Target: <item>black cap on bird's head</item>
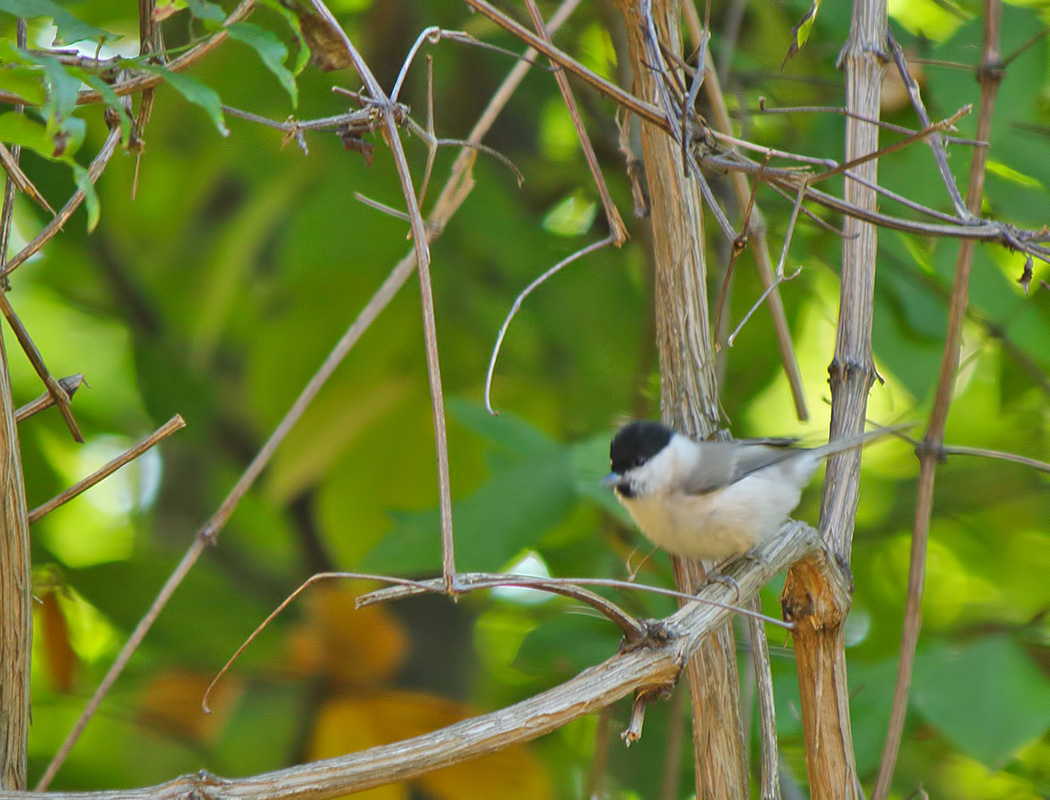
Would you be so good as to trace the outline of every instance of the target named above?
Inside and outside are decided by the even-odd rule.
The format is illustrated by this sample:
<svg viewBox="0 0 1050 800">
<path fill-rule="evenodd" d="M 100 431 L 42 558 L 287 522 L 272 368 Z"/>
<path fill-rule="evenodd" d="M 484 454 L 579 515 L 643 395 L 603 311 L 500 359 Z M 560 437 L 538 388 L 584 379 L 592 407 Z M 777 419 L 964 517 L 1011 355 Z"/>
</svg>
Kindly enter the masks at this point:
<svg viewBox="0 0 1050 800">
<path fill-rule="evenodd" d="M 621 494 L 630 498 L 633 493 L 629 482 L 621 479 L 631 469 L 642 466 L 663 449 L 670 441 L 674 434 L 672 430 L 657 422 L 641 420 L 629 423 L 620 429 L 614 437 L 610 446 L 610 457 L 612 473 L 603 480 L 604 484 L 611 485 Z"/>
</svg>

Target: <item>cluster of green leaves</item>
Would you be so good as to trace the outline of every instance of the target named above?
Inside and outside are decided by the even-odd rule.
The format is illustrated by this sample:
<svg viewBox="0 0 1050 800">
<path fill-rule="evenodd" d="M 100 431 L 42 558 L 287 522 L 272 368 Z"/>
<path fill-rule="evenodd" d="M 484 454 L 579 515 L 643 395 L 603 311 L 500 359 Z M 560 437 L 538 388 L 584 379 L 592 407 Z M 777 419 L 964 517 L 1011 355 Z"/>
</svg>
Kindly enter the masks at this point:
<svg viewBox="0 0 1050 800">
<path fill-rule="evenodd" d="M 178 411 L 190 424 L 159 452 L 34 526 L 34 560 L 50 587 L 38 632 L 30 770 L 38 774 L 166 575 L 329 350 L 408 247 L 403 223 L 350 200 L 355 190 L 395 207 L 403 205 L 394 167 L 382 146 L 370 168 L 332 137 L 312 135 L 307 157 L 272 130 L 221 115 L 223 103 L 276 119 L 326 117 L 344 110 L 330 85 L 359 88 L 357 75 L 309 69 L 299 17 L 270 2 L 226 30 L 230 39 L 187 73 L 163 72 L 132 201 L 135 158 L 116 156 L 98 185 L 97 228 L 73 224 L 13 276 L 11 299 L 56 375 L 84 371 L 92 387 L 77 394 L 74 407 L 91 447 L 77 450 L 53 412 L 25 422 L 21 430 L 29 503 L 43 501 Z M 615 652 L 615 628 L 558 600 L 516 593 L 396 605 L 399 620 L 367 629 L 387 638 L 402 624 L 412 645 L 353 684 L 354 701 L 333 687 L 330 669 L 289 666 L 288 647 L 312 653 L 294 631 L 312 612 L 299 605 L 238 662 L 219 726 L 203 727 L 190 716 L 187 687 L 201 687 L 271 607 L 309 573 L 335 568 L 430 576 L 439 570 L 436 471 L 417 288 L 410 284 L 386 309 L 333 377 L 156 626 L 58 778 L 61 788 L 144 785 L 202 767 L 233 775 L 269 769 L 327 750 L 333 708 L 360 715 L 407 690 L 495 708 L 531 694 Z M 509 332 L 494 380 L 495 419 L 480 408 L 490 346 L 516 294 L 549 266 L 601 233 L 593 189 L 553 80 L 539 71 L 527 80 L 486 142 L 512 158 L 527 178 L 521 190 L 503 167 L 479 155 L 473 194 L 432 247 L 438 331 L 448 408 L 458 567 L 464 571 L 512 568 L 530 553 L 553 574 L 623 577 L 639 539 L 597 480 L 607 469 L 607 437 L 626 414 L 654 414 L 658 404 L 644 221 L 632 224 L 633 241 L 570 266 L 528 298 Z M 940 473 L 912 710 L 896 785 L 958 797 L 1037 797 L 1050 784 L 1045 571 L 1050 568 L 1046 480 L 1019 465 L 953 458 Z M 980 247 L 948 440 L 1046 458 L 1050 331 L 1047 292 L 1020 289 L 1023 258 Z M 908 447 L 890 442 L 867 451 L 853 567 L 857 586 L 849 649 L 855 746 L 864 779 L 873 777 L 888 716 L 903 607 L 916 469 Z M 28 115 L 0 114 L 22 139 L 26 173 L 54 204 L 67 195 L 75 132 L 89 151 L 107 134 L 97 106 L 75 106 L 85 85 L 131 120 L 98 73 L 14 46 L 13 13 L 53 19 L 62 42 L 93 40 L 109 48 L 138 30 L 131 8 L 90 0 L 68 10 L 36 0 L 0 0 L 0 89 L 26 100 Z M 840 239 L 805 222 L 795 231 L 790 260 L 805 270 L 781 287 L 814 419 L 807 427 L 795 422 L 772 333 L 760 310 L 727 353 L 723 403 L 736 435 L 820 435 L 826 428 L 826 370 L 833 344 Z M 840 116 L 750 114 L 761 95 L 771 105 L 840 104 L 841 76 L 832 67 L 849 25 L 846 6 L 822 3 L 801 49 L 780 69 L 810 3 L 754 0 L 731 66 L 742 125 L 750 139 L 788 150 L 837 157 L 843 125 Z M 924 418 L 936 379 L 957 244 L 886 233 L 881 236 L 873 348 L 884 382 L 874 388 L 869 415 L 881 421 Z M 1050 216 L 1046 39 L 1019 48 L 1046 24 L 1035 11 L 1010 7 L 1004 25 L 1004 53 L 1013 53 L 996 116 L 985 202 L 987 215 L 1038 228 Z M 516 47 L 456 0 L 330 3 L 383 84 L 390 86 L 417 31 L 433 23 Z M 438 136 L 463 135 L 511 62 L 497 53 L 441 45 L 433 51 Z M 912 56 L 973 65 L 981 26 L 971 7 L 946 20 L 932 1 L 902 8 L 893 31 Z M 685 723 L 668 703 L 651 708 L 642 742 L 610 760 L 609 792 L 649 797 L 672 727 Z M 593 756 L 594 720 L 580 720 L 538 743 L 558 795 L 578 796 Z M 886 186 L 942 210 L 950 209 L 928 150 L 920 144 L 881 161 Z M 217 32 L 230 8 L 193 0 L 161 7 L 169 56 Z M 603 74 L 619 75 L 608 20 L 583 9 L 557 40 Z M 619 208 L 632 205 L 608 103 L 581 92 L 588 123 Z M 791 650 L 778 647 L 775 668 L 781 739 L 795 780 L 805 781 Z M 977 97 L 972 72 L 922 64 L 924 94 L 935 120 Z M 738 321 L 762 291 L 745 254 L 736 270 L 728 317 Z M 39 381 L 8 340 L 16 399 L 38 395 Z M 47 220 L 21 199 L 15 212 L 15 248 Z M 760 191 L 777 248 L 791 204 Z M 671 604 L 635 593 L 614 598 L 639 615 L 663 615 Z M 425 68 L 411 71 L 405 97 L 416 110 L 426 108 Z M 667 560 L 658 553 L 642 565 L 639 581 L 669 584 Z M 914 114 L 900 105 L 885 112 L 893 122 L 917 128 Z M 812 488 L 797 516 L 815 522 L 818 491 Z M 968 151 L 952 144 L 953 169 L 964 180 Z M 164 69 L 129 54 L 120 64 L 136 71 Z M 409 141 L 412 165 L 421 175 L 425 148 Z M 440 182 L 453 157 L 443 148 L 434 175 Z M 214 126 L 186 110 L 186 100 L 205 108 Z M 768 613 L 778 614 L 774 586 L 763 595 Z M 711 271 L 726 258 L 712 237 Z"/>
<path fill-rule="evenodd" d="M 86 170 L 74 157 L 85 137 L 86 121 L 75 113 L 82 88 L 97 91 L 106 107 L 114 110 L 122 128 L 122 145 L 127 148 L 133 127 L 129 109 L 113 89 L 111 78 L 126 69 L 128 74 L 154 73 L 186 100 L 202 108 L 222 135 L 228 135 L 219 95 L 206 84 L 190 76 L 166 69 L 162 62 L 222 29 L 229 38 L 249 46 L 289 95 L 294 109 L 299 97 L 295 77 L 305 67 L 309 54 L 296 16 L 274 0 L 269 5 L 280 12 L 296 34 L 299 46 L 295 63 L 289 68 L 289 48 L 273 31 L 249 22 L 224 23 L 227 15 L 220 6 L 205 0 L 175 0 L 159 4 L 154 16 L 162 20 L 186 8 L 201 28 L 193 38 L 169 52 L 135 57 L 116 55 L 112 60 L 94 67 L 62 63 L 55 55 L 40 54 L 37 47 L 18 47 L 9 32 L 0 42 L 0 91 L 25 103 L 29 113 L 10 110 L 0 114 L 0 142 L 17 145 L 47 159 L 59 161 L 71 168 L 77 186 L 85 193 L 89 230 L 93 230 L 99 219 L 99 201 Z M 50 0 L 3 0 L 0 5 L 6 27 L 13 27 L 15 18 L 32 19 L 31 43 L 53 28 L 53 38 L 37 42 L 45 48 L 71 45 L 86 57 L 86 65 L 125 38 L 84 21 Z"/>
</svg>

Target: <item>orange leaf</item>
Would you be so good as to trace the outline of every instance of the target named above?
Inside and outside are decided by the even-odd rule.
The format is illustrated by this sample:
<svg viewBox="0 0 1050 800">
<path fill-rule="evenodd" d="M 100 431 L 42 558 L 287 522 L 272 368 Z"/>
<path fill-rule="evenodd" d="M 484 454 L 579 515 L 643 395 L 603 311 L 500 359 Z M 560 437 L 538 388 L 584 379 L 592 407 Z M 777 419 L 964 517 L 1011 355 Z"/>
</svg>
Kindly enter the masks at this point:
<svg viewBox="0 0 1050 800">
<path fill-rule="evenodd" d="M 403 660 L 409 644 L 407 635 L 395 618 L 378 605 L 355 609 L 356 592 L 346 588 L 320 586 L 313 589 L 306 598 L 307 622 L 289 638 L 290 658 L 293 668 L 300 673 L 325 675 L 333 686 L 348 688 L 366 687 L 388 681 Z"/>
<path fill-rule="evenodd" d="M 52 689 L 57 692 L 66 693 L 71 691 L 78 662 L 77 657 L 70 643 L 69 626 L 60 602 L 59 589 L 52 587 L 40 595 L 41 601 L 39 610 L 40 620 L 40 634 L 42 642 L 45 671 Z"/>
<path fill-rule="evenodd" d="M 309 758 L 314 759 L 336 756 L 421 735 L 477 714 L 478 710 L 466 705 L 431 695 L 416 692 L 395 690 L 369 696 L 346 696 L 330 700 L 320 710 L 310 743 Z M 544 765 L 526 746 L 513 746 L 466 762 L 437 770 L 413 779 L 412 784 L 432 797 L 453 800 L 492 796 L 514 800 L 541 800 L 553 795 Z"/>
<path fill-rule="evenodd" d="M 208 703 L 214 714 L 204 714 L 201 704 L 203 695 L 211 680 L 211 676 L 187 671 L 174 670 L 159 675 L 149 682 L 141 694 L 138 716 L 141 721 L 160 728 L 172 735 L 195 741 L 209 743 L 216 739 L 229 716 L 235 701 L 241 692 L 241 686 L 228 676 L 213 689 Z"/>
</svg>

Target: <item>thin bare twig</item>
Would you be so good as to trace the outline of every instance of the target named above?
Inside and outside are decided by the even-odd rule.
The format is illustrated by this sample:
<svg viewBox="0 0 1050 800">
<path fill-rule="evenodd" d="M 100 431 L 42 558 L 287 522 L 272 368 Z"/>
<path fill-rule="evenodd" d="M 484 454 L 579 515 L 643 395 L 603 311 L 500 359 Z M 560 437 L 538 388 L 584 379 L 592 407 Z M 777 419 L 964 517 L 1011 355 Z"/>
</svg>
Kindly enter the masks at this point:
<svg viewBox="0 0 1050 800">
<path fill-rule="evenodd" d="M 322 572 L 312 575 L 304 581 L 290 594 L 261 622 L 235 651 L 215 676 L 206 689 L 202 697 L 202 709 L 204 713 L 211 714 L 212 710 L 209 705 L 209 699 L 212 691 L 246 649 L 269 625 L 277 617 L 308 588 L 321 581 L 333 579 L 351 579 L 376 580 L 396 583 L 400 585 L 421 586 L 418 582 L 406 579 L 352 572 Z"/>
<path fill-rule="evenodd" d="M 624 611 L 610 601 L 582 587 L 591 585 L 654 593 L 693 602 L 705 603 L 749 616 L 758 624 L 766 622 L 790 629 L 792 624 L 763 615 L 758 609 L 740 607 L 713 599 L 631 582 L 606 579 L 551 578 L 507 573 L 457 573 L 455 594 L 500 587 L 519 587 L 554 593 L 588 605 L 601 613 L 621 629 L 627 648 L 639 645 L 649 633 L 650 627 Z M 369 573 L 334 571 L 316 573 L 303 582 L 276 607 L 251 633 L 219 671 L 204 693 L 202 706 L 205 713 L 212 713 L 207 702 L 211 692 L 244 651 L 272 621 L 309 587 L 324 580 L 364 580 L 388 583 L 393 585 L 363 594 L 356 599 L 357 608 L 424 593 L 444 592 L 444 578 L 416 580 Z"/>
<path fill-rule="evenodd" d="M 500 586 L 513 586 L 538 589 L 566 595 L 585 602 L 590 601 L 564 591 L 575 592 L 581 587 L 590 586 L 620 589 L 626 591 L 639 591 L 691 602 L 699 600 L 695 594 L 623 580 L 594 578 L 552 578 L 504 573 L 460 573 L 456 576 L 458 590 L 463 592 Z M 379 589 L 361 596 L 357 601 L 359 606 L 411 596 L 424 591 L 436 591 L 438 579 L 429 579 L 408 584 Z M 792 625 L 742 606 L 705 598 L 698 601 L 712 603 L 721 608 L 790 630 Z M 605 614 L 616 623 L 618 614 Z"/>
<path fill-rule="evenodd" d="M 100 482 L 128 463 L 135 459 L 179 429 L 185 427 L 185 422 L 181 415 L 176 415 L 152 434 L 99 469 L 45 503 L 29 512 L 28 520 L 31 525 L 54 510 Z"/>
<path fill-rule="evenodd" d="M 825 106 L 783 106 L 771 107 L 765 104 L 765 97 L 760 97 L 758 113 L 769 114 L 823 113 L 840 115 L 876 125 L 881 129 L 901 134 L 905 136 L 914 136 L 917 132 L 913 129 L 880 119 L 866 119 L 855 113 L 843 107 Z M 944 140 L 949 143 L 975 147 L 982 146 L 987 146 L 988 142 L 954 136 L 944 135 Z"/>
<path fill-rule="evenodd" d="M 885 800 L 889 793 L 903 731 L 916 647 L 921 625 L 921 601 L 924 590 L 927 544 L 933 508 L 934 484 L 939 452 L 942 446 L 958 367 L 962 329 L 966 316 L 974 245 L 971 239 L 960 242 L 949 312 L 948 326 L 934 402 L 922 448 L 918 452 L 920 463 L 919 486 L 910 554 L 908 588 L 899 662 L 890 719 L 873 797 L 877 800 Z M 979 74 L 981 90 L 976 138 L 989 141 L 999 85 L 1004 76 L 1001 60 L 1000 30 L 1002 9 L 1000 0 L 985 0 L 982 64 Z M 972 158 L 965 211 L 975 216 L 980 212 L 988 148 L 977 148 Z M 911 80 L 898 45 L 891 39 L 890 44 L 917 111 L 922 107 L 918 89 Z"/>
<path fill-rule="evenodd" d="M 626 241 L 628 236 L 625 226 L 611 197 L 595 153 L 583 123 L 575 98 L 563 69 L 555 68 L 555 77 L 585 157 L 588 167 L 599 193 L 606 218 L 614 244 L 618 247 Z M 534 0 L 525 0 L 528 10 L 538 35 L 548 42 L 552 41 L 539 10 Z"/>
<path fill-rule="evenodd" d="M 803 181 L 800 185 L 788 224 L 780 257 L 774 274 L 775 278 L 745 315 L 736 328 L 726 339 L 727 347 L 731 347 L 742 329 L 757 309 L 776 289 L 780 284 L 797 276 L 801 271 L 801 266 L 791 277 L 786 277 L 784 268 L 803 198 L 808 187 L 808 182 Z"/>
<path fill-rule="evenodd" d="M 501 27 L 558 65 L 570 71 L 579 78 L 639 116 L 657 124 L 666 129 L 670 126 L 666 116 L 662 109 L 638 98 L 607 80 L 546 40 L 526 28 L 484 0 L 465 0 L 471 7 L 480 12 Z"/>
<path fill-rule="evenodd" d="M 961 223 L 958 217 L 921 204 L 887 188 L 864 178 L 853 171 L 846 169 L 830 158 L 814 157 L 784 151 L 755 144 L 713 130 L 713 135 L 720 141 L 748 150 L 764 153 L 765 159 L 756 175 L 763 181 L 765 173 L 775 177 L 783 176 L 789 179 L 782 184 L 770 183 L 774 190 L 790 183 L 796 189 L 801 177 L 806 177 L 811 184 L 816 179 L 802 168 L 779 169 L 768 167 L 769 156 L 775 156 L 809 164 L 824 166 L 829 170 L 841 171 L 849 178 L 874 191 L 926 216 L 957 226 Z M 705 163 L 734 171 L 757 173 L 750 161 L 745 167 L 737 167 L 729 156 L 709 155 L 704 158 Z M 808 194 L 823 205 L 830 206 L 821 200 L 822 194 L 809 188 Z M 892 145 L 886 150 L 882 150 L 879 154 L 897 149 L 898 145 Z M 860 119 L 858 115 L 847 115 L 852 119 Z M 862 158 L 854 163 L 861 164 L 867 159 Z"/>
<path fill-rule="evenodd" d="M 946 151 L 943 138 L 940 134 L 935 134 L 926 140 L 933 153 L 938 170 L 941 175 L 943 183 L 955 210 L 960 219 L 969 220 L 979 216 L 979 209 L 975 212 L 964 202 L 948 164 Z M 899 74 L 907 91 L 913 107 L 922 125 L 926 128 L 930 127 L 931 121 L 921 98 L 919 86 L 911 75 L 902 49 L 893 37 L 892 32 L 887 32 L 887 42 Z M 987 141 L 987 136 L 977 138 Z M 975 151 L 975 158 L 979 157 Z"/>
<path fill-rule="evenodd" d="M 1050 463 L 1045 462 L 1012 453 L 982 448 L 977 448 L 961 446 L 946 446 L 941 448 L 940 452 L 946 455 L 962 455 L 980 457 L 1015 462 L 1045 472 L 1050 472 Z"/>
<path fill-rule="evenodd" d="M 927 139 L 934 136 L 939 136 L 942 131 L 950 129 L 958 119 L 972 111 L 972 105 L 966 105 L 949 118 L 934 123 L 928 124 L 921 130 L 913 133 L 898 141 L 882 147 L 878 151 L 859 156 L 851 161 L 844 163 L 813 176 L 808 181 L 812 184 L 817 183 L 852 169 L 857 166 L 900 150 L 918 141 Z"/>
<path fill-rule="evenodd" d="M 48 765 L 35 790 L 41 792 L 48 787 L 107 694 L 119 677 L 160 613 L 207 547 L 214 542 L 241 500 L 269 462 L 276 450 L 331 375 L 378 315 L 387 306 L 415 269 L 415 253 L 410 251 L 395 267 L 333 349 L 215 513 L 202 527 L 123 647 L 61 746 Z M 473 186 L 470 173 L 475 151 L 465 147 L 454 162 L 451 174 L 430 216 L 432 235 L 437 236 L 466 199 Z M 490 128 L 528 71 L 532 54 L 512 69 L 479 118 L 468 138 L 472 142 L 479 141 Z M 552 31 L 563 24 L 581 0 L 565 0 L 548 25 Z"/>
<path fill-rule="evenodd" d="M 611 244 L 617 244 L 616 234 L 612 233 L 607 237 L 582 248 L 551 267 L 533 281 L 517 296 L 500 329 L 491 355 L 486 377 L 484 393 L 485 406 L 490 414 L 497 414 L 491 403 L 491 387 L 497 360 L 507 331 L 511 322 L 516 315 L 526 297 L 547 280 L 567 266 L 582 257 Z"/>
</svg>

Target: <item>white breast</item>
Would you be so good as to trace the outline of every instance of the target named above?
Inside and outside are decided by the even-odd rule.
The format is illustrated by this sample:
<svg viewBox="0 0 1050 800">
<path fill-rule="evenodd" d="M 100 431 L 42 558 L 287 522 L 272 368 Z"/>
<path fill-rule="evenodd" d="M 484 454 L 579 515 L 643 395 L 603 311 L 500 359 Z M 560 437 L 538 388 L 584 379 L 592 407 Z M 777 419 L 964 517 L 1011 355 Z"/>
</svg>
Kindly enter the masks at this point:
<svg viewBox="0 0 1050 800">
<path fill-rule="evenodd" d="M 754 472 L 723 488 L 704 494 L 684 494 L 673 491 L 642 492 L 633 498 L 620 499 L 645 536 L 656 545 L 672 553 L 707 560 L 720 560 L 743 553 L 774 534 L 800 501 L 802 487 L 812 472 L 808 459 L 791 459 Z M 676 468 L 690 468 L 681 461 L 691 451 L 677 449 Z"/>
</svg>

